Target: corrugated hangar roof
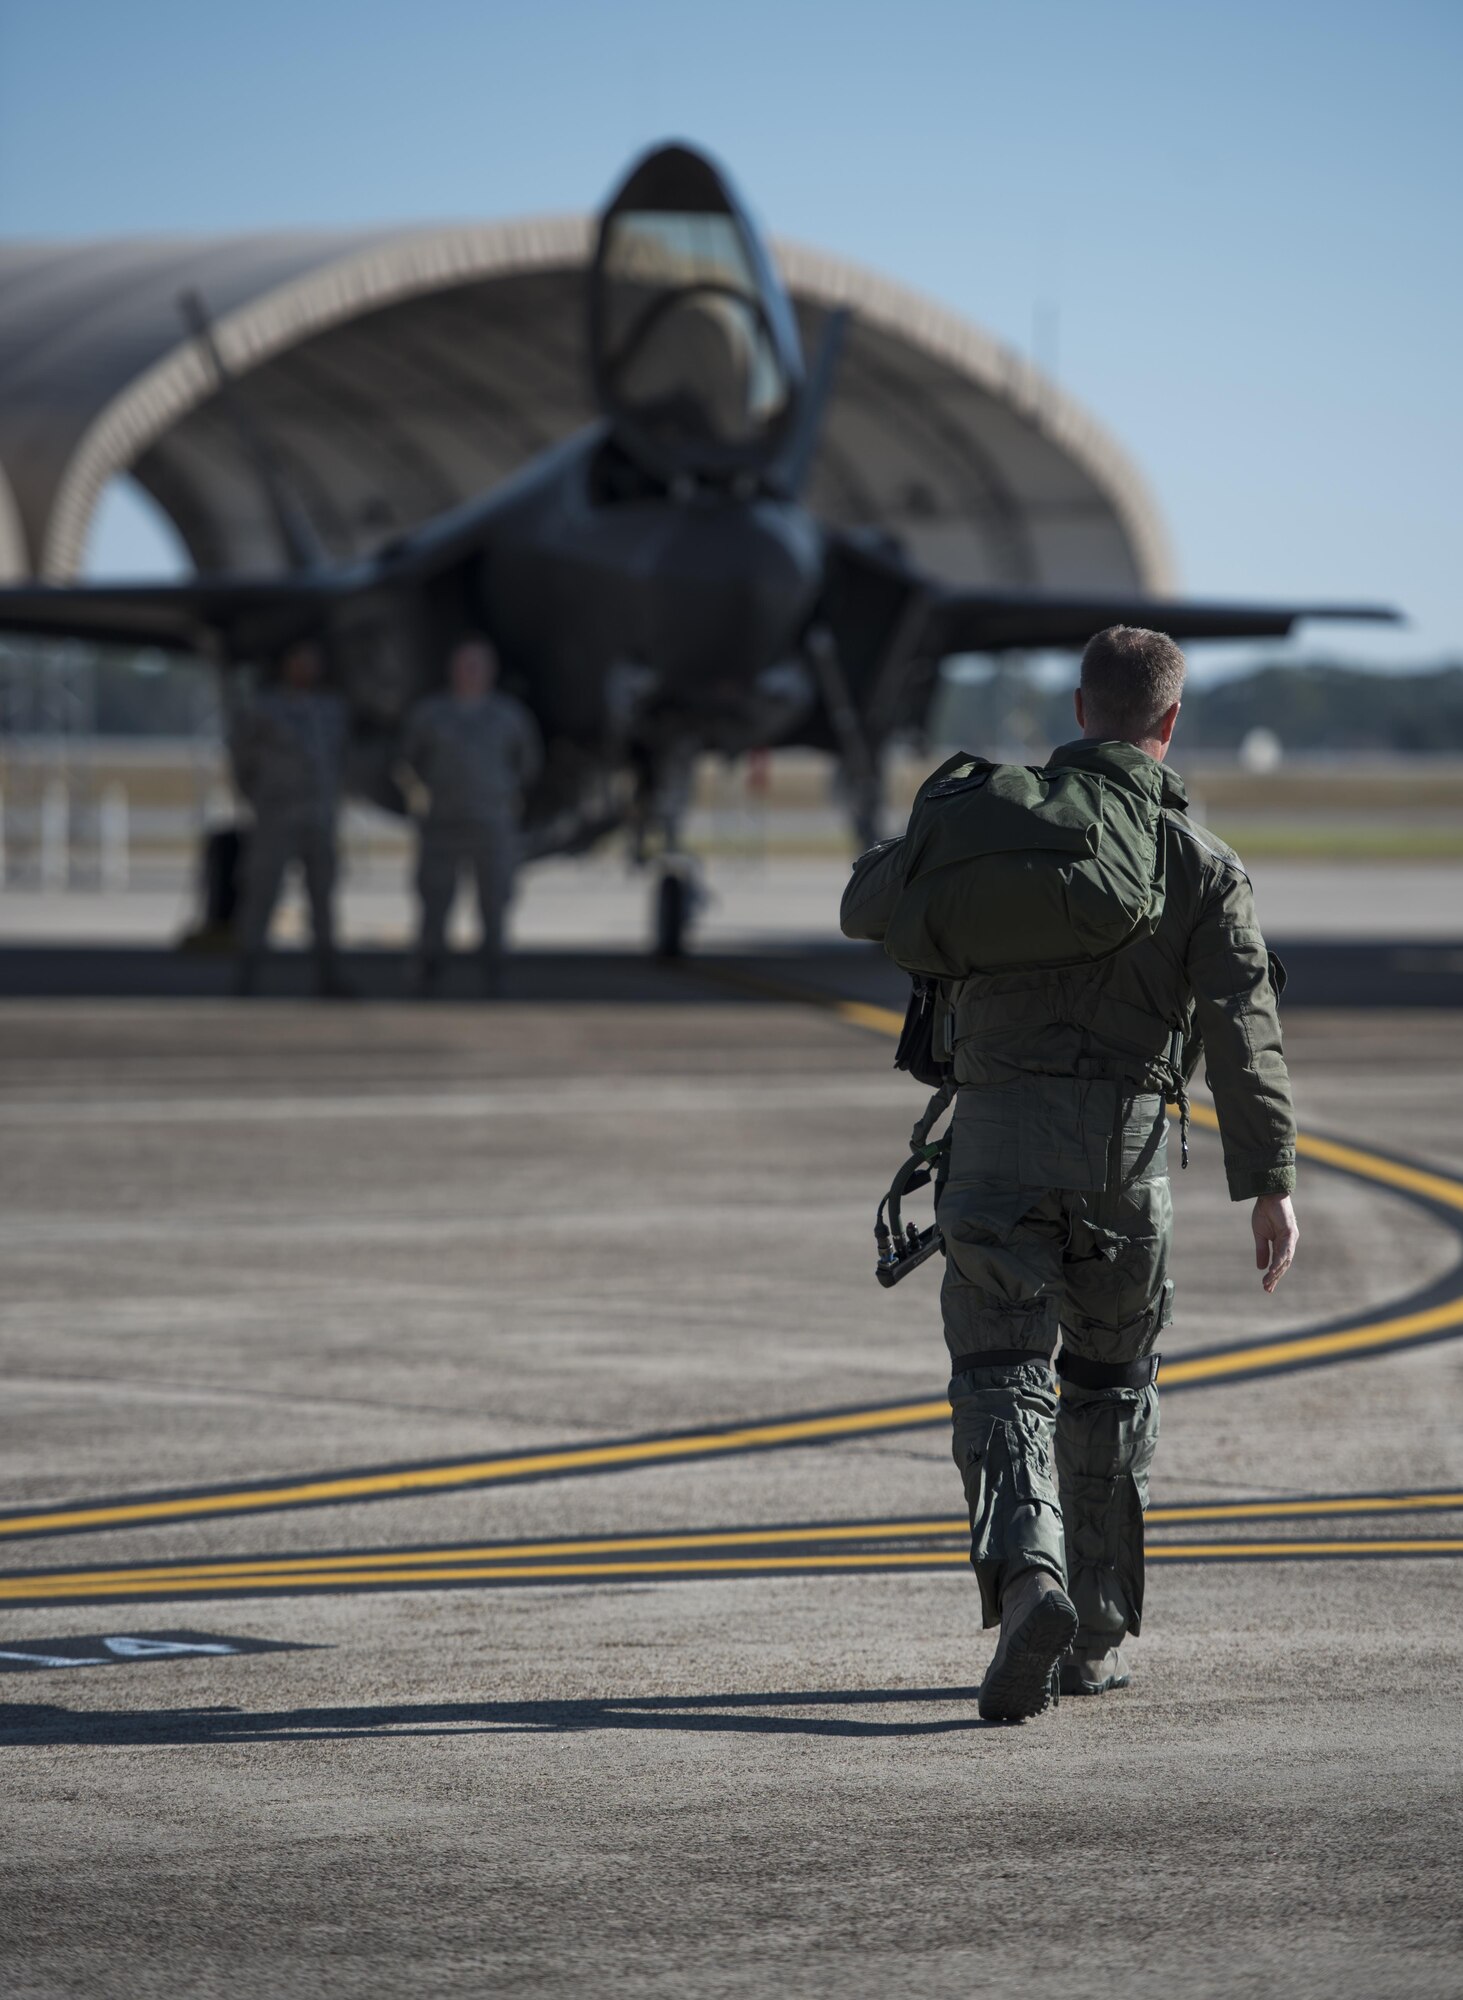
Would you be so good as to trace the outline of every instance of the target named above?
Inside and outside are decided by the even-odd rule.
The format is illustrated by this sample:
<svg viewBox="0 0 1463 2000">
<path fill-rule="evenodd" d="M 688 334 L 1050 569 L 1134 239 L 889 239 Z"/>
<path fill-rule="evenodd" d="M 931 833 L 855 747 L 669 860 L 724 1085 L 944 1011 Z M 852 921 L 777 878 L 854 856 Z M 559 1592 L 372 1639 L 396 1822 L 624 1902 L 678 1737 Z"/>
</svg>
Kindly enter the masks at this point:
<svg viewBox="0 0 1463 2000">
<path fill-rule="evenodd" d="M 109 480 L 130 472 L 172 519 L 199 569 L 268 570 L 280 560 L 275 532 L 202 353 L 185 329 L 177 299 L 191 289 L 207 301 L 221 350 L 327 547 L 344 558 L 493 484 L 591 417 L 582 295 L 594 224 L 578 217 L 488 225 L 241 237 L 0 246 L 0 579 L 69 580 L 82 570 L 92 512 Z M 918 561 L 955 583 L 1169 591 L 1174 575 L 1157 509 L 1130 461 L 1094 420 L 1021 357 L 967 321 L 852 264 L 785 242 L 774 249 L 810 348 L 826 312 L 842 304 L 854 314 L 808 497 L 826 520 L 895 533 Z"/>
</svg>

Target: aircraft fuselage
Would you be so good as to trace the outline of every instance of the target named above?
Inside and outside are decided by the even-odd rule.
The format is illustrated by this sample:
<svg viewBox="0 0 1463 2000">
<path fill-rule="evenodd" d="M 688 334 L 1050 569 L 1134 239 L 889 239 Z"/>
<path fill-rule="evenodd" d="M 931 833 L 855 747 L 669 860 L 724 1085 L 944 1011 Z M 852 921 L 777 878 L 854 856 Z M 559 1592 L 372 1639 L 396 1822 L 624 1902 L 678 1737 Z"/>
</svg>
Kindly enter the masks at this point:
<svg viewBox="0 0 1463 2000">
<path fill-rule="evenodd" d="M 496 521 L 476 577 L 484 624 L 500 648 L 506 668 L 530 684 L 543 727 L 589 745 L 626 724 L 626 701 L 643 723 L 655 716 L 661 731 L 679 725 L 713 747 L 738 748 L 761 733 L 769 700 L 786 701 L 799 671 L 799 645 L 823 584 L 823 536 L 813 516 L 793 502 L 714 489 L 605 499 L 594 492 L 596 468 L 607 441 L 596 430 L 529 483 L 518 505 Z"/>
</svg>

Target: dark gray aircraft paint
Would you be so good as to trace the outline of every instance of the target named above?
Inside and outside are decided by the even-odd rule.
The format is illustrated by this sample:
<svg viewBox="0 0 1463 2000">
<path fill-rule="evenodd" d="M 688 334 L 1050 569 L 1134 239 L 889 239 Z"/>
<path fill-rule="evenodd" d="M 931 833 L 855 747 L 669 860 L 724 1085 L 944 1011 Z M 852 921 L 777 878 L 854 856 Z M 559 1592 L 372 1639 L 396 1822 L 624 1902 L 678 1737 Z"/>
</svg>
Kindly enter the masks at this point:
<svg viewBox="0 0 1463 2000">
<path fill-rule="evenodd" d="M 702 153 L 672 144 L 641 158 L 603 211 L 589 283 L 590 358 L 600 419 L 486 494 L 395 539 L 369 560 L 341 567 L 326 561 L 215 353 L 201 305 L 185 303 L 272 506 L 285 565 L 276 578 L 205 575 L 177 585 L 0 589 L 0 629 L 190 649 L 227 667 L 264 667 L 294 638 L 321 638 L 353 711 L 352 789 L 387 806 L 400 806 L 390 774 L 395 734 L 408 705 L 440 680 L 446 648 L 462 630 L 486 629 L 501 651 L 506 683 L 533 708 L 549 747 L 545 773 L 528 804 L 531 852 L 576 852 L 617 827 L 631 827 L 640 857 L 673 861 L 694 758 L 786 743 L 827 749 L 840 758 L 858 834 L 874 835 L 880 751 L 892 733 L 922 721 L 941 659 L 955 653 L 1075 646 L 1114 621 L 1153 625 L 1181 639 L 1283 635 L 1300 617 L 1393 617 L 1375 606 L 1266 606 L 949 588 L 915 569 L 889 537 L 826 530 L 800 500 L 836 372 L 843 319 L 831 317 L 819 354 L 806 366 L 790 304 L 759 230 L 725 173 Z M 674 866 L 661 883 L 661 943 L 675 949 L 687 913 Z"/>
</svg>

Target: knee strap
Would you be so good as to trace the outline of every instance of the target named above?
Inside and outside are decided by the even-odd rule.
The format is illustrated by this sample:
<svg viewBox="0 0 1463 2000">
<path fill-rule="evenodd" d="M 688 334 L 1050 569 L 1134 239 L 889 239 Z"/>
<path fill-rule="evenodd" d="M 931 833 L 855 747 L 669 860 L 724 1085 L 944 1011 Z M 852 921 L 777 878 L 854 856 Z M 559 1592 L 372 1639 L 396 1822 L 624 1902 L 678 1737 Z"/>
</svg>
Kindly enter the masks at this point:
<svg viewBox="0 0 1463 2000">
<path fill-rule="evenodd" d="M 951 1363 L 951 1377 L 964 1373 L 989 1369 L 999 1369 L 1022 1365 L 1036 1365 L 1049 1368 L 1052 1364 L 1051 1352 L 1043 1349 L 990 1349 L 961 1354 L 953 1357 Z"/>
<path fill-rule="evenodd" d="M 1057 1357 L 1055 1365 L 1058 1376 L 1077 1387 L 1095 1391 L 1112 1388 L 1125 1389 L 1143 1389 L 1156 1383 L 1162 1356 L 1155 1353 L 1127 1363 L 1101 1363 L 1074 1353 L 1064 1346 Z"/>
</svg>

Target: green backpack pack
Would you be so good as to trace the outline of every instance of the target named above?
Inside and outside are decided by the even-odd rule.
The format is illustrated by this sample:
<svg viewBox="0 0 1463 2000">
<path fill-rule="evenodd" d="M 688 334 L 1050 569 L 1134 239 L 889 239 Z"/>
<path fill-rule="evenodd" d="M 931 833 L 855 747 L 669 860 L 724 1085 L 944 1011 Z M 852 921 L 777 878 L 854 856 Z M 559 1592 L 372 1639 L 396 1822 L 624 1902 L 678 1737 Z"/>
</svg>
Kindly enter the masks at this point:
<svg viewBox="0 0 1463 2000">
<path fill-rule="evenodd" d="M 941 979 L 1079 966 L 1101 959 L 1156 928 L 1163 906 L 1162 776 L 1157 764 L 1115 776 L 1076 766 L 1036 767 L 1000 765 L 960 752 L 935 771 L 918 792 L 906 835 L 904 885 L 885 933 L 885 953 L 908 973 Z"/>
</svg>

